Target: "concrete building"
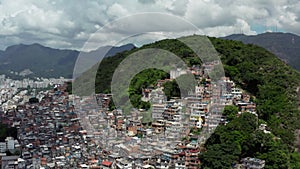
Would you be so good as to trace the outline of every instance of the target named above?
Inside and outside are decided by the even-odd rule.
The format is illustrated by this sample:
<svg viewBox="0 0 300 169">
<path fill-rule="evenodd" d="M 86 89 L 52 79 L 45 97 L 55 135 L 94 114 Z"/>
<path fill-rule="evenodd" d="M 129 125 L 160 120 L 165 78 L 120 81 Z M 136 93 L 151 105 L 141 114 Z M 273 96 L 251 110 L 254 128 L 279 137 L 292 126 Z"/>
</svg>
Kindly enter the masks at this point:
<svg viewBox="0 0 300 169">
<path fill-rule="evenodd" d="M 184 74 L 187 74 L 187 71 L 185 70 L 180 69 L 182 68 L 178 68 L 174 70 L 171 70 L 170 73 L 170 77 L 171 79 L 175 79 L 180 76 Z"/>
<path fill-rule="evenodd" d="M 1 159 L 1 169 L 13 169 L 18 168 L 18 162 L 19 156 L 3 156 Z"/>
<path fill-rule="evenodd" d="M 242 169 L 263 169 L 265 165 L 265 160 L 261 160 L 261 159 L 246 157 L 248 158 L 244 158 L 240 161 L 242 161 Z"/>
<path fill-rule="evenodd" d="M 0 142 L 0 152 L 2 153 L 6 152 L 7 149 L 6 142 Z"/>
<path fill-rule="evenodd" d="M 161 119 L 164 117 L 162 116 L 164 111 L 165 111 L 165 104 L 153 104 L 152 107 L 152 117 L 154 120 Z"/>
<path fill-rule="evenodd" d="M 7 145 L 7 149 L 10 150 L 16 149 L 15 148 L 15 141 L 13 137 L 7 137 L 5 140 L 5 141 Z"/>
</svg>

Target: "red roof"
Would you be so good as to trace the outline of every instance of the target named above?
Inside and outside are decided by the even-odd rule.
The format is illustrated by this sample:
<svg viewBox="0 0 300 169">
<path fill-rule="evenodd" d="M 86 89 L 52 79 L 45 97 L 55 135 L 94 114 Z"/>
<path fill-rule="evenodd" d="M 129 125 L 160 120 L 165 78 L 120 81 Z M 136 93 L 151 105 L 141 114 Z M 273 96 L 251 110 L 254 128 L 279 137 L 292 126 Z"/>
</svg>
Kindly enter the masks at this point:
<svg viewBox="0 0 300 169">
<path fill-rule="evenodd" d="M 178 154 L 179 155 L 185 155 L 185 152 L 183 151 Z"/>
<path fill-rule="evenodd" d="M 112 164 L 113 163 L 108 161 L 104 161 L 103 160 L 102 165 L 107 166 L 111 166 Z"/>
<path fill-rule="evenodd" d="M 189 150 L 190 153 L 195 153 L 199 152 L 199 150 L 195 149 Z"/>
</svg>

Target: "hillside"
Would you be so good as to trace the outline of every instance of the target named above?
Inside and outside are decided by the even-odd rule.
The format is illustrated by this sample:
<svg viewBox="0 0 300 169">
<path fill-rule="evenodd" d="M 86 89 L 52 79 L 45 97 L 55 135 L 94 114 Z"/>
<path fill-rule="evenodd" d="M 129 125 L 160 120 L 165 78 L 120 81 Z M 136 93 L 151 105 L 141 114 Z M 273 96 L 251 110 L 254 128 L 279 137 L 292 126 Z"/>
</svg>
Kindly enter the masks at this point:
<svg viewBox="0 0 300 169">
<path fill-rule="evenodd" d="M 246 115 L 231 121 L 228 125 L 218 127 L 216 131 L 207 142 L 207 152 L 202 157 L 204 162 L 212 162 L 213 155 L 220 154 L 224 154 L 224 160 L 230 163 L 234 159 L 239 159 L 243 157 L 251 156 L 266 160 L 266 168 L 295 168 L 299 167 L 299 153 L 294 153 L 294 148 L 300 145 L 295 145 L 295 132 L 300 128 L 300 124 L 297 122 L 300 116 L 298 106 L 297 94 L 296 90 L 300 83 L 300 73 L 294 70 L 269 52 L 262 48 L 254 45 L 245 45 L 240 42 L 224 40 L 215 38 L 210 38 L 213 44 L 221 55 L 221 59 L 225 69 L 226 75 L 230 77 L 241 87 L 252 94 L 256 97 L 255 101 L 257 105 L 257 112 L 259 116 L 258 124 L 263 123 L 267 123 L 272 133 L 271 135 L 265 135 L 257 131 L 257 121 L 252 121 L 253 117 Z M 234 140 L 236 145 L 229 146 L 228 144 Z M 217 147 L 228 147 L 220 150 L 216 150 Z M 228 155 L 229 149 L 232 153 L 233 156 Z M 217 161 L 214 165 L 221 165 Z"/>
<path fill-rule="evenodd" d="M 214 134 L 210 138 L 205 146 L 207 150 L 200 158 L 204 162 L 203 167 L 216 168 L 228 168 L 236 161 L 247 156 L 260 158 L 266 160 L 266 168 L 295 168 L 292 166 L 299 166 L 300 156 L 298 153 L 294 153 L 295 145 L 295 131 L 300 128 L 298 121 L 300 117 L 298 106 L 296 89 L 300 84 L 300 73 L 288 66 L 274 55 L 263 48 L 255 45 L 248 45 L 241 42 L 216 38 L 209 38 L 221 56 L 226 75 L 235 81 L 237 85 L 255 96 L 257 105 L 257 112 L 259 116 L 259 123 L 267 123 L 272 133 L 271 135 L 265 135 L 257 131 L 258 125 L 256 118 L 252 115 L 247 113 L 239 118 L 234 119 L 227 126 L 219 126 Z M 96 85 L 97 92 L 109 92 L 111 79 L 115 69 L 123 59 L 129 55 L 142 49 L 151 48 L 159 48 L 167 50 L 182 58 L 186 63 L 190 65 L 197 62 L 194 53 L 183 44 L 176 40 L 168 39 L 149 44 L 133 50 L 120 53 L 115 56 L 104 59 L 101 63 L 97 72 Z M 90 83 L 88 78 L 84 76 L 78 79 L 84 84 Z M 80 89 L 85 89 L 83 85 Z"/>
<path fill-rule="evenodd" d="M 33 44 L 29 45 L 21 44 L 7 47 L 5 51 L 0 51 L 0 73 L 16 77 L 15 75 L 10 73 L 11 71 L 16 72 L 21 72 L 24 70 L 28 69 L 33 73 L 28 76 L 35 77 L 58 77 L 62 76 L 67 78 L 71 78 L 73 73 L 73 69 L 78 56 L 80 52 L 75 50 L 65 50 L 55 49 L 43 46 L 39 44 Z M 86 56 L 87 62 L 93 64 L 97 61 L 94 60 L 100 56 L 112 56 L 120 52 L 134 48 L 133 44 L 129 44 L 119 47 L 115 47 L 107 46 L 101 47 L 94 51 L 88 52 L 81 52 Z M 103 53 L 110 48 L 110 51 Z"/>
<path fill-rule="evenodd" d="M 223 38 L 225 39 L 242 41 L 243 43 L 250 44 L 255 44 L 264 48 L 268 50 L 297 70 L 300 71 L 300 36 L 294 34 L 288 33 L 264 33 L 259 35 L 249 36 L 241 34 L 236 34 L 225 37 Z"/>
</svg>

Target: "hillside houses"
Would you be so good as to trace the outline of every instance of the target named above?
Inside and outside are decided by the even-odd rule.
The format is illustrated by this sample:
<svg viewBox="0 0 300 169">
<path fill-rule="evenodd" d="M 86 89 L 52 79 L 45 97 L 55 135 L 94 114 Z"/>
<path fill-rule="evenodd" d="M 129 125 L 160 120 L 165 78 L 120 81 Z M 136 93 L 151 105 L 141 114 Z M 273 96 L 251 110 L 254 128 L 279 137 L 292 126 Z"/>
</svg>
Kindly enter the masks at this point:
<svg viewBox="0 0 300 169">
<path fill-rule="evenodd" d="M 256 105 L 251 101 L 251 97 L 239 88 L 228 78 L 224 77 L 217 83 L 205 76 L 199 67 L 193 67 L 185 71 L 196 74 L 200 82 L 187 97 L 166 99 L 162 87 L 163 81 L 158 80 L 156 87 L 147 88 L 143 93 L 144 99 L 152 103 L 152 108 L 146 112 L 134 109 L 127 113 L 120 109 L 108 110 L 113 94 L 99 94 L 81 98 L 74 95 L 69 95 L 66 91 L 66 85 L 57 85 L 54 89 L 39 93 L 39 102 L 19 104 L 15 109 L 10 109 L 5 113 L 1 113 L 1 122 L 18 129 L 18 138 L 13 138 L 18 141 L 13 143 L 17 146 L 21 153 L 18 157 L 2 158 L 5 164 L 11 164 L 29 167 L 44 168 L 153 168 L 197 169 L 201 163 L 198 156 L 202 151 L 201 147 L 207 138 L 219 124 L 226 125 L 226 117 L 222 116 L 222 109 L 227 105 L 236 105 L 241 113 L 249 111 L 255 113 Z M 146 123 L 142 121 L 145 114 L 150 115 L 151 121 Z M 211 65 L 207 66 L 206 71 L 210 70 Z"/>
</svg>

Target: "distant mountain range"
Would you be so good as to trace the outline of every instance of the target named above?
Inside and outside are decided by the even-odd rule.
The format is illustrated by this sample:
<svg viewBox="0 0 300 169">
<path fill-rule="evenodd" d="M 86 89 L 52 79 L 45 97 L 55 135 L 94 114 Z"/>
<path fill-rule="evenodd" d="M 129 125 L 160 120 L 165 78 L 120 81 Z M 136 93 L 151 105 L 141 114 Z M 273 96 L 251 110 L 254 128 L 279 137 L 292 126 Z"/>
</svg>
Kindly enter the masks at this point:
<svg viewBox="0 0 300 169">
<path fill-rule="evenodd" d="M 2 55 L 3 55 L 4 51 L 0 50 L 0 59 Z"/>
<path fill-rule="evenodd" d="M 58 77 L 62 76 L 67 78 L 71 78 L 73 74 L 73 70 L 79 54 L 81 58 L 85 58 L 81 62 L 79 74 L 93 66 L 101 57 L 106 57 L 115 55 L 115 54 L 135 48 L 134 44 L 129 44 L 118 47 L 106 46 L 101 47 L 94 51 L 88 52 L 82 52 L 75 50 L 63 50 L 46 47 L 39 44 L 32 44 L 30 45 L 20 44 L 7 47 L 4 51 L 0 51 L 0 74 L 5 74 L 14 78 L 20 78 L 20 75 L 31 77 Z M 253 36 L 249 36 L 241 34 L 236 34 L 225 37 L 222 39 L 237 40 L 247 44 L 255 44 L 265 48 L 274 54 L 294 68 L 300 71 L 300 37 L 290 33 L 264 33 Z"/>
<path fill-rule="evenodd" d="M 300 71 L 300 36 L 294 34 L 288 33 L 282 33 L 276 32 L 274 33 L 265 33 L 257 35 L 249 36 L 242 34 L 235 34 L 225 37 L 223 37 L 223 39 L 236 40 L 241 41 L 246 44 L 254 44 L 262 47 L 268 50 L 274 54 L 282 60 L 297 70 Z"/>
<path fill-rule="evenodd" d="M 46 47 L 39 44 L 32 44 L 30 45 L 20 44 L 7 47 L 5 51 L 0 51 L 0 74 L 5 74 L 11 77 L 18 78 L 23 71 L 28 72 L 33 72 L 30 74 L 25 74 L 31 77 L 58 77 L 62 76 L 67 78 L 71 78 L 73 73 L 74 66 L 79 55 L 81 51 L 73 50 L 63 50 Z M 86 58 L 86 67 L 91 66 L 97 62 L 99 58 L 112 56 L 123 51 L 130 50 L 136 47 L 132 44 L 128 44 L 118 47 L 106 46 L 98 48 L 97 50 L 89 52 L 81 52 L 81 56 Z"/>
</svg>

